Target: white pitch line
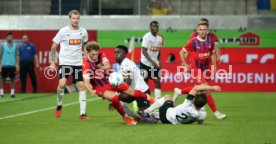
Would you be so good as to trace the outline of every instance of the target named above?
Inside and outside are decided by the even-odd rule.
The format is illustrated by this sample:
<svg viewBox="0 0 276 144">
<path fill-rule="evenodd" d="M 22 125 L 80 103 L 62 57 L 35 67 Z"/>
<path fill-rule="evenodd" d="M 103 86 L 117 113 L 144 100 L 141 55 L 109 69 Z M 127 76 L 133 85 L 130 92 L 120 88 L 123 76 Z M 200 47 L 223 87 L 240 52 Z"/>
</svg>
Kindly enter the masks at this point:
<svg viewBox="0 0 276 144">
<path fill-rule="evenodd" d="M 4 117 L 0 117 L 0 120 L 2 120 L 16 117 L 21 116 L 32 114 L 40 112 L 49 110 L 54 109 L 57 107 L 55 106 L 56 107 L 51 107 L 38 110 L 31 111 L 17 114 L 13 115 L 6 116 Z M 74 105 L 80 103 L 78 102 L 71 102 L 73 103 L 64 104 L 63 107 Z M 86 101 L 95 101 L 101 99 L 99 98 L 95 98 L 93 99 L 89 99 Z"/>
</svg>

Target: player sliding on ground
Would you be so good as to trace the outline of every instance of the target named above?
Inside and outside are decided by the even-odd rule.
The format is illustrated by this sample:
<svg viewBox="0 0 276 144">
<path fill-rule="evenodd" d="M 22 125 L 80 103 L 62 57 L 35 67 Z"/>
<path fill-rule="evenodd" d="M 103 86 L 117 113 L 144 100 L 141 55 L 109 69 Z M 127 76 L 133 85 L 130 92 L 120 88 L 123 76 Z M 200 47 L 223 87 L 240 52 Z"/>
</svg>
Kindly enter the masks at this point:
<svg viewBox="0 0 276 144">
<path fill-rule="evenodd" d="M 150 113 L 159 108 L 159 113 L 161 122 L 164 124 L 187 124 L 195 122 L 199 122 L 197 123 L 202 124 L 206 116 L 206 112 L 203 106 L 207 103 L 206 92 L 209 91 L 219 91 L 222 89 L 218 86 L 211 86 L 203 84 L 201 85 L 197 85 L 192 88 L 189 92 L 186 99 L 185 99 L 183 103 L 175 107 L 174 108 L 174 104 L 172 96 L 168 95 L 163 97 L 159 99 L 154 103 L 147 109 L 143 112 L 146 113 Z"/>
<path fill-rule="evenodd" d="M 117 92 L 126 93 L 126 94 L 135 98 L 141 98 L 149 100 L 152 104 L 155 100 L 148 95 L 138 90 L 134 90 L 129 87 L 130 86 L 125 83 L 120 84 L 122 85 L 117 86 L 113 86 L 109 83 L 108 78 L 108 70 L 110 69 L 110 65 L 109 61 L 105 55 L 104 53 L 99 52 L 100 48 L 100 46 L 95 42 L 89 42 L 86 46 L 86 48 L 88 55 L 85 59 L 84 57 L 83 66 L 83 72 L 84 82 L 85 86 L 87 89 L 93 96 L 96 91 L 96 94 L 104 99 L 111 101 L 112 105 L 120 114 L 128 125 L 136 125 L 136 122 L 131 120 L 130 118 L 125 112 L 119 100 Z"/>
</svg>

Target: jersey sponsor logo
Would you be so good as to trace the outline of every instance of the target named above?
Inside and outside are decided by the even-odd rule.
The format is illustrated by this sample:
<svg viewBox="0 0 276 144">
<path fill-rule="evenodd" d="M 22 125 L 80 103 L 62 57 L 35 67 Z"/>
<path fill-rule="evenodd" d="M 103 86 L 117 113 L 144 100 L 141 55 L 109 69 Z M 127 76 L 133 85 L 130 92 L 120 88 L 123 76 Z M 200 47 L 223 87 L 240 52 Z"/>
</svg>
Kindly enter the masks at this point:
<svg viewBox="0 0 276 144">
<path fill-rule="evenodd" d="M 77 45 L 81 44 L 81 39 L 69 39 L 69 45 Z"/>
<path fill-rule="evenodd" d="M 159 51 L 160 47 L 152 46 L 149 48 L 153 51 Z"/>
<path fill-rule="evenodd" d="M 199 58 L 202 58 L 209 57 L 210 53 L 208 52 L 204 53 L 199 53 Z"/>
</svg>

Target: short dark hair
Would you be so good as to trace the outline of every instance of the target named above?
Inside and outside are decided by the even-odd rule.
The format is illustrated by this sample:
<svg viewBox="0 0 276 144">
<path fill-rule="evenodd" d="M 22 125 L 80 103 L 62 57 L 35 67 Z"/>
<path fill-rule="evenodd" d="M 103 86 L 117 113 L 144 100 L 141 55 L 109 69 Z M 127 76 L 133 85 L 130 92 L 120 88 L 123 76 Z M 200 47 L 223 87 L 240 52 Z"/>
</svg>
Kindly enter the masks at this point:
<svg viewBox="0 0 276 144">
<path fill-rule="evenodd" d="M 12 35 L 13 36 L 12 32 L 8 32 L 6 36 Z"/>
<path fill-rule="evenodd" d="M 91 52 L 91 50 L 99 51 L 100 49 L 100 47 L 98 43 L 94 41 L 90 41 L 92 42 L 88 42 L 86 46 L 86 48 L 87 52 Z"/>
<path fill-rule="evenodd" d="M 197 93 L 195 96 L 194 100 L 194 104 L 197 110 L 198 109 L 199 109 L 203 107 L 207 102 L 206 94 L 203 92 L 199 92 L 201 93 Z"/>
<path fill-rule="evenodd" d="M 150 24 L 150 26 L 153 24 L 158 24 L 156 25 L 160 24 L 156 21 L 152 21 Z"/>
<path fill-rule="evenodd" d="M 116 48 L 123 50 L 127 55 L 128 52 L 128 48 L 126 46 L 122 45 L 118 45 Z"/>
</svg>

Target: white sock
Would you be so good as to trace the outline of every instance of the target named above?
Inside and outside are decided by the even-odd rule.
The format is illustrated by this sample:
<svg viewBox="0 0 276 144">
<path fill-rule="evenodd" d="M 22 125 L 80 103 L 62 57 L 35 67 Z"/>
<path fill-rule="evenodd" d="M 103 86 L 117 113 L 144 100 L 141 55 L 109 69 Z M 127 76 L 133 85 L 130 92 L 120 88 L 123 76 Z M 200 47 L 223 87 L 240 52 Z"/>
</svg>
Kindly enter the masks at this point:
<svg viewBox="0 0 276 144">
<path fill-rule="evenodd" d="M 159 89 L 155 88 L 154 91 L 155 99 L 157 99 L 161 98 L 161 89 Z"/>
<path fill-rule="evenodd" d="M 57 105 L 60 106 L 62 105 L 62 100 L 64 96 L 64 89 L 60 89 L 58 86 L 57 91 Z"/>
<path fill-rule="evenodd" d="M 11 90 L 11 95 L 14 95 L 15 89 L 13 87 Z"/>
<path fill-rule="evenodd" d="M 79 91 L 79 96 L 80 110 L 80 115 L 85 114 L 86 114 L 86 91 L 85 90 L 83 91 Z"/>
<path fill-rule="evenodd" d="M 165 98 L 163 97 L 159 99 L 156 99 L 156 100 L 150 107 L 145 110 L 144 111 L 144 112 L 149 113 L 153 112 L 154 110 L 159 108 L 164 104 L 165 100 Z"/>
<path fill-rule="evenodd" d="M 4 89 L 2 87 L 0 90 L 0 95 L 4 95 Z"/>
<path fill-rule="evenodd" d="M 126 103 L 121 101 L 120 102 L 124 109 L 127 115 L 132 116 L 133 117 L 137 115 L 136 113 L 129 109 Z"/>
</svg>

